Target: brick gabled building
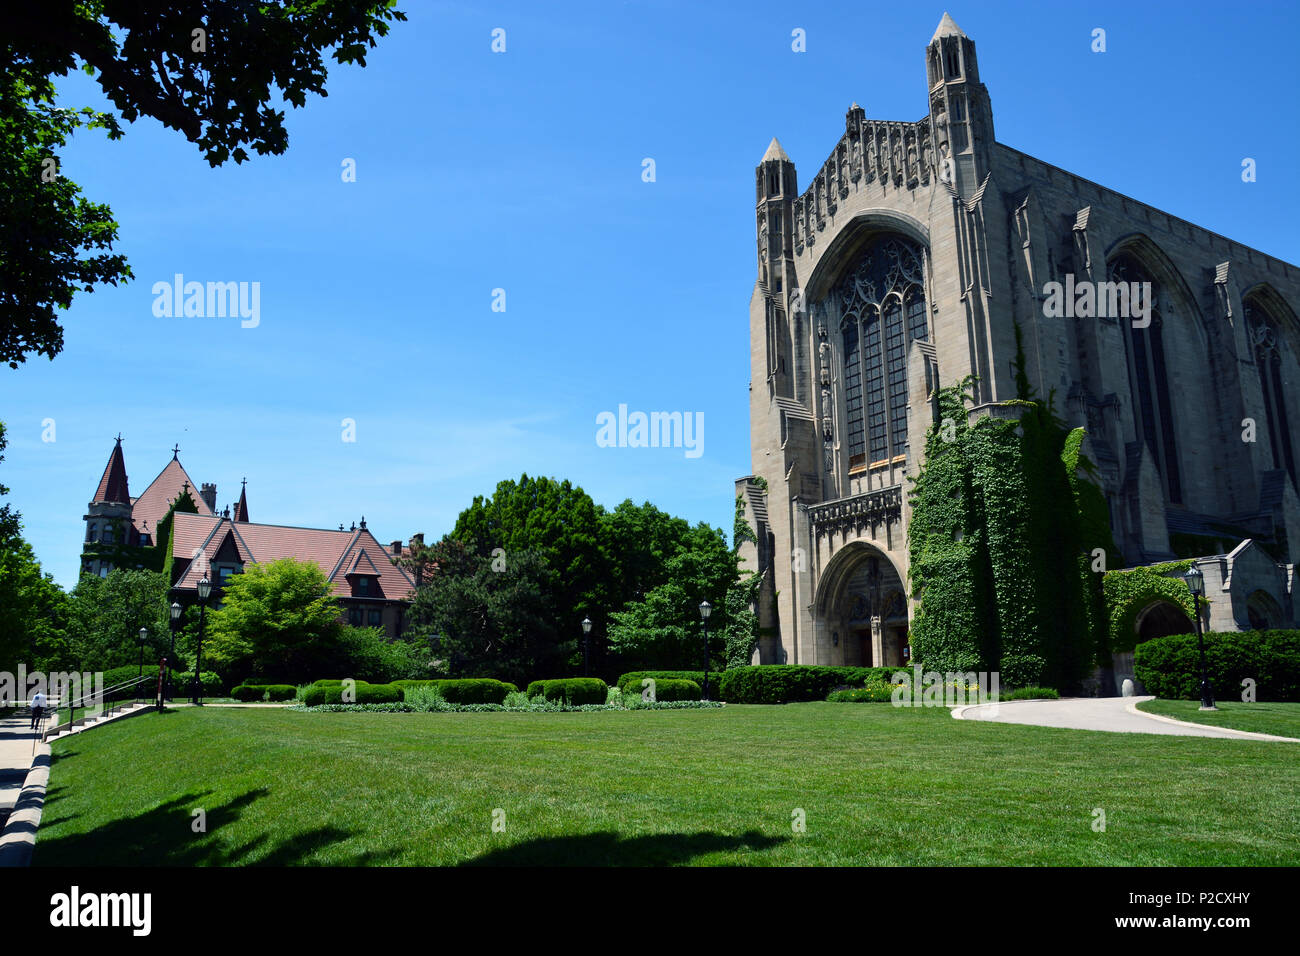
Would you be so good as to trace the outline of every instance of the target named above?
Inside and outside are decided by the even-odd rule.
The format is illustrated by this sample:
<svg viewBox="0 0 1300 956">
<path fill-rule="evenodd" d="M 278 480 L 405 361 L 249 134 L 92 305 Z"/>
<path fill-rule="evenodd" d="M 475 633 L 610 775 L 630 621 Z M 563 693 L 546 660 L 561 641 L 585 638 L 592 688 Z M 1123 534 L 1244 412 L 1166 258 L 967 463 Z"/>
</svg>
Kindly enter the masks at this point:
<svg viewBox="0 0 1300 956">
<path fill-rule="evenodd" d="M 119 435 L 85 516 L 86 530 L 82 555 L 82 572 L 105 577 L 114 567 L 160 567 L 167 542 L 158 540 L 158 526 L 177 498 L 189 492 L 198 512 L 179 511 L 174 514 L 171 559 L 173 596 L 183 604 L 197 601 L 197 582 L 206 572 L 214 586 L 212 605 L 218 605 L 221 586 L 248 565 L 289 557 L 316 563 L 328 578 L 346 622 L 355 626 L 380 627 L 390 639 L 401 635 L 416 582 L 395 560 L 403 554 L 400 540 L 386 550 L 366 527 L 365 519 L 348 529 L 318 529 L 251 523 L 245 483 L 237 503 L 218 512 L 215 483 L 203 483 L 195 495 L 193 481 L 179 460 L 179 448 L 173 448 L 173 457 L 139 497 L 132 498 Z"/>
<path fill-rule="evenodd" d="M 364 521 L 350 529 L 329 530 L 252 523 L 225 516 L 176 513 L 172 554 L 174 582 L 172 591 L 182 603 L 197 602 L 197 583 L 206 573 L 214 586 L 214 597 L 227 581 L 249 564 L 264 563 L 288 557 L 316 563 L 326 575 L 347 623 L 360 627 L 381 627 L 389 638 L 401 637 L 405 624 L 405 614 L 415 586 L 413 579 L 393 562 L 390 555 L 367 528 Z M 242 497 L 236 512 L 247 513 L 246 500 Z"/>
</svg>

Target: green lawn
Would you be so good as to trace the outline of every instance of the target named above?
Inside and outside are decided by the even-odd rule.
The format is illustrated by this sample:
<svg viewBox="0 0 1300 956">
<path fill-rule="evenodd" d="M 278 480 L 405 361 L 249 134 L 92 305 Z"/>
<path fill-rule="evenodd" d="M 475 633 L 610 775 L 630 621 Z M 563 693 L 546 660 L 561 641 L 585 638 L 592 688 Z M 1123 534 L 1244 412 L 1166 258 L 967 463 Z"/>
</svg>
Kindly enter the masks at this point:
<svg viewBox="0 0 1300 956">
<path fill-rule="evenodd" d="M 1266 702 L 1245 703 L 1238 701 L 1215 701 L 1219 711 L 1199 711 L 1200 701 L 1170 700 L 1158 699 L 1138 704 L 1139 710 L 1186 721 L 1240 730 L 1294 738 L 1300 738 L 1300 703 Z"/>
<path fill-rule="evenodd" d="M 1294 865 L 1300 862 L 1300 761 L 1291 744 L 1088 732 L 953 720 L 944 709 L 898 709 L 882 704 L 811 703 L 701 710 L 559 714 L 313 714 L 266 709 L 191 709 L 142 715 L 55 743 L 49 793 L 35 853 L 36 865 L 351 864 L 516 864 L 967 865 L 971 864 Z M 206 810 L 207 833 L 192 832 L 192 810 Z M 806 813 L 806 833 L 791 832 L 795 807 Z M 1094 807 L 1106 811 L 1106 832 L 1093 832 Z M 491 830 L 496 808 L 504 811 L 504 833 Z"/>
</svg>

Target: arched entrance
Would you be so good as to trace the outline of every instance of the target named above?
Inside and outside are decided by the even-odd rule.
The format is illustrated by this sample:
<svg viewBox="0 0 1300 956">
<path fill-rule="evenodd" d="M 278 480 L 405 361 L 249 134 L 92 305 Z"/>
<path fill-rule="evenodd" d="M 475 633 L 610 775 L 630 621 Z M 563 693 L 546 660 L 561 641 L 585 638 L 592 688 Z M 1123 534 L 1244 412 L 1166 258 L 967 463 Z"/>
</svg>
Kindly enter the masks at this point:
<svg viewBox="0 0 1300 956">
<path fill-rule="evenodd" d="M 1177 634 L 1187 634 L 1196 632 L 1194 625 L 1181 608 L 1168 601 L 1156 601 L 1139 613 L 1136 622 L 1137 635 L 1135 643 L 1140 644 L 1154 638 Z"/>
<path fill-rule="evenodd" d="M 908 606 L 903 581 L 892 561 L 879 549 L 864 542 L 852 542 L 833 557 L 819 583 L 816 610 L 819 624 L 830 641 L 830 663 L 852 666 L 900 667 L 905 665 L 905 650 L 907 646 Z"/>
<path fill-rule="evenodd" d="M 1150 603 L 1139 612 L 1134 621 L 1134 646 L 1152 639 L 1169 635 L 1195 633 L 1194 625 L 1183 609 L 1170 601 L 1158 599 Z M 1116 693 L 1120 692 L 1124 679 L 1132 679 L 1139 693 L 1146 692 L 1134 674 L 1134 651 L 1113 652 L 1112 659 Z"/>
<path fill-rule="evenodd" d="M 1250 628 L 1255 631 L 1269 630 L 1280 627 L 1283 620 L 1282 609 L 1269 593 L 1261 589 L 1251 593 L 1247 600 L 1247 614 Z"/>
</svg>

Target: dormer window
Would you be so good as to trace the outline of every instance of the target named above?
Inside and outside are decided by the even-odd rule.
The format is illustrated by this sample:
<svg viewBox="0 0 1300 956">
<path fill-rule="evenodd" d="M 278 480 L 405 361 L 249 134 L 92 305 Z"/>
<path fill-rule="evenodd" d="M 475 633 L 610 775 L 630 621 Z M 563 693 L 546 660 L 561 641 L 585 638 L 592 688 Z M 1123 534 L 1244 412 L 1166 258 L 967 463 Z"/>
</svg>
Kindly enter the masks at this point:
<svg viewBox="0 0 1300 956">
<path fill-rule="evenodd" d="M 370 594 L 370 590 L 371 582 L 369 577 L 363 576 L 357 576 L 355 583 L 355 593 L 359 595 L 366 595 Z"/>
</svg>

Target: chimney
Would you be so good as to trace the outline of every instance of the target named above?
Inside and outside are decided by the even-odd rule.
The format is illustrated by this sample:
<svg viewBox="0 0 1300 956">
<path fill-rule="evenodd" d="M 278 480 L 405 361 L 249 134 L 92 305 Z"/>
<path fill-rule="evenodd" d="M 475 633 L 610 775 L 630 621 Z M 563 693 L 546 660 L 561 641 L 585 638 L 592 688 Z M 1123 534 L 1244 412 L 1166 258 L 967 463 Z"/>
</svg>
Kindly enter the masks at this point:
<svg viewBox="0 0 1300 956">
<path fill-rule="evenodd" d="M 203 483 L 201 487 L 200 494 L 201 499 L 205 502 L 211 512 L 215 514 L 217 510 L 216 503 L 216 497 L 217 491 L 215 483 Z"/>
<path fill-rule="evenodd" d="M 422 546 L 424 545 L 424 533 L 416 533 L 411 536 L 411 540 L 413 544 L 417 542 Z"/>
<path fill-rule="evenodd" d="M 402 543 L 400 539 L 391 541 L 390 548 L 392 555 L 396 556 L 400 556 L 402 552 Z"/>
</svg>

